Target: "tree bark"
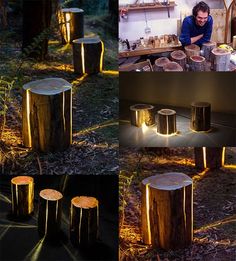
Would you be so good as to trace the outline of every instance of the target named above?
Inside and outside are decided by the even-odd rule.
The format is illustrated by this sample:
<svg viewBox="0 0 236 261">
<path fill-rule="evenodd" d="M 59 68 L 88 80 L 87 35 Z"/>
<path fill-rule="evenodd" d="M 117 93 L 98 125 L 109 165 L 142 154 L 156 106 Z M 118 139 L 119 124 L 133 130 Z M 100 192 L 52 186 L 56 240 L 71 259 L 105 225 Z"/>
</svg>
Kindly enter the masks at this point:
<svg viewBox="0 0 236 261">
<path fill-rule="evenodd" d="M 190 59 L 190 70 L 193 71 L 197 71 L 197 72 L 201 71 L 205 71 L 206 69 L 206 67 L 205 58 L 201 56 L 192 56 L 188 59 Z"/>
<path fill-rule="evenodd" d="M 158 114 L 157 121 L 157 133 L 164 135 L 169 135 L 174 134 L 177 132 L 176 125 L 176 113 L 174 110 L 168 109 L 162 109 L 158 111 L 157 116 Z"/>
<path fill-rule="evenodd" d="M 191 103 L 191 129 L 195 131 L 209 131 L 211 128 L 211 104 L 206 102 L 195 102 Z"/>
<path fill-rule="evenodd" d="M 142 193 L 141 210 L 141 227 L 144 244 L 152 244 L 153 247 L 159 247 L 168 250 L 184 248 L 191 244 L 193 236 L 193 188 L 192 179 L 182 173 L 172 172 L 174 173 L 167 173 L 161 174 L 144 179 L 141 184 Z"/>
<path fill-rule="evenodd" d="M 202 48 L 204 58 L 205 56 L 206 61 L 208 61 L 212 62 L 212 55 L 211 51 L 215 48 L 216 48 L 217 44 L 216 46 L 216 42 L 206 42 L 208 43 L 203 43 Z"/>
<path fill-rule="evenodd" d="M 169 63 L 163 66 L 163 71 L 166 72 L 182 71 L 183 71 L 183 69 L 178 63 L 174 62 L 169 62 Z"/>
<path fill-rule="evenodd" d="M 183 51 L 179 50 L 175 51 L 174 51 L 170 54 L 171 58 L 172 61 L 177 63 L 184 69 L 182 70 L 186 70 L 186 55 Z"/>
<path fill-rule="evenodd" d="M 150 126 L 155 124 L 155 117 L 154 110 L 154 106 L 145 104 L 138 104 L 130 106 L 131 120 L 131 125 L 133 125 L 137 127 L 141 127 L 145 122 L 146 126 Z"/>
<path fill-rule="evenodd" d="M 213 58 L 213 70 L 216 71 L 228 71 L 229 67 L 230 60 L 231 54 L 231 52 L 224 49 L 219 48 L 215 48 L 212 50 Z"/>
<path fill-rule="evenodd" d="M 46 79 L 29 82 L 23 86 L 23 104 L 22 109 L 23 129 L 22 134 L 23 138 L 23 142 L 26 147 L 31 147 L 35 150 L 45 152 L 61 151 L 67 149 L 70 145 L 72 141 L 72 95 L 71 84 L 60 78 L 46 78 Z"/>
<path fill-rule="evenodd" d="M 155 60 L 155 62 L 154 67 L 153 65 L 154 71 L 164 71 L 163 68 L 164 66 L 170 62 L 170 60 L 166 57 L 162 57 Z"/>
</svg>

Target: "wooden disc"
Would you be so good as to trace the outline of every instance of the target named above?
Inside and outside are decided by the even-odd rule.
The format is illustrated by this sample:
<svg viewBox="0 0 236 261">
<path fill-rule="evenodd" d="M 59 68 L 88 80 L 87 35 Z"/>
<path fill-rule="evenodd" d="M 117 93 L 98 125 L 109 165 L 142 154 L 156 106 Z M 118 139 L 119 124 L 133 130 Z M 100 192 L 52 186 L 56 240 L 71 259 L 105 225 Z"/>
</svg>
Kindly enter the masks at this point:
<svg viewBox="0 0 236 261">
<path fill-rule="evenodd" d="M 167 116 L 172 115 L 176 114 L 176 111 L 169 109 L 162 109 L 158 111 L 158 114 L 165 115 L 169 115 Z"/>
<path fill-rule="evenodd" d="M 195 55 L 196 56 L 191 56 L 190 59 L 191 61 L 199 63 L 197 62 L 201 63 L 199 62 L 204 62 L 205 60 L 205 58 L 204 57 Z"/>
<path fill-rule="evenodd" d="M 30 184 L 35 180 L 31 177 L 27 176 L 19 176 L 15 177 L 11 179 L 11 183 L 17 185 L 26 185 Z"/>
<path fill-rule="evenodd" d="M 159 67 L 162 67 L 166 64 L 170 62 L 170 60 L 166 57 L 162 57 L 155 60 L 155 65 Z"/>
<path fill-rule="evenodd" d="M 85 11 L 83 9 L 75 8 L 63 8 L 61 11 L 64 13 L 82 13 Z"/>
<path fill-rule="evenodd" d="M 186 54 L 181 50 L 178 50 L 174 51 L 170 54 L 172 58 L 173 59 L 177 60 L 181 60 L 186 58 Z"/>
<path fill-rule="evenodd" d="M 56 190 L 52 189 L 43 189 L 45 190 L 41 190 L 40 193 L 40 197 L 41 197 L 46 200 L 52 201 L 56 201 L 61 199 L 64 196 L 61 193 Z"/>
<path fill-rule="evenodd" d="M 130 110 L 135 111 L 145 110 L 154 109 L 154 106 L 146 104 L 137 104 L 130 106 Z"/>
<path fill-rule="evenodd" d="M 200 51 L 200 47 L 198 45 L 192 44 L 184 47 L 186 51 L 187 50 L 196 51 Z"/>
<path fill-rule="evenodd" d="M 73 43 L 76 44 L 76 43 L 81 44 L 81 43 L 88 44 L 93 44 L 100 43 L 101 41 L 99 37 L 98 36 L 96 37 L 89 37 L 81 38 L 73 40 Z"/>
<path fill-rule="evenodd" d="M 167 64 L 163 66 L 163 70 L 166 71 L 183 71 L 183 69 L 178 63 L 174 62 L 171 62 L 167 63 Z"/>
<path fill-rule="evenodd" d="M 230 51 L 220 48 L 214 48 L 212 51 L 213 54 L 217 56 L 221 56 L 222 54 L 222 56 L 232 53 Z"/>
<path fill-rule="evenodd" d="M 76 196 L 78 197 L 75 197 L 71 200 L 71 204 L 76 207 L 79 208 L 87 209 L 92 208 L 94 208 L 98 206 L 98 201 L 97 199 L 93 197 L 81 196 Z"/>
</svg>

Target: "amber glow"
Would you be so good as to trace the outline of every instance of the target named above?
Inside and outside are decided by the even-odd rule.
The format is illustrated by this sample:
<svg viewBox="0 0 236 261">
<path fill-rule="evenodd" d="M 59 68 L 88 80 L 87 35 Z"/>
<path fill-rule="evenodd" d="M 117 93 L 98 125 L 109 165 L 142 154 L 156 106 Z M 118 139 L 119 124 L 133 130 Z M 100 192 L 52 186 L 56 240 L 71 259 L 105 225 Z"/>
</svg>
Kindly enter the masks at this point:
<svg viewBox="0 0 236 261">
<path fill-rule="evenodd" d="M 41 251 L 45 238 L 45 237 L 41 239 L 30 252 L 25 258 L 24 260 L 30 259 L 30 260 L 34 261 L 38 260 L 39 255 Z"/>
<path fill-rule="evenodd" d="M 202 180 L 207 173 L 208 173 L 209 169 L 210 168 L 205 168 L 203 171 L 193 176 L 192 178 L 194 181 L 198 181 Z"/>
<path fill-rule="evenodd" d="M 100 63 L 100 71 L 101 73 L 103 68 L 103 64 L 104 50 L 104 45 L 103 41 L 101 41 L 101 45 L 102 51 L 101 49 Z"/>
<path fill-rule="evenodd" d="M 221 163 L 223 167 L 225 163 L 225 152 L 226 148 L 224 147 L 223 146 L 222 152 L 222 156 Z"/>
<path fill-rule="evenodd" d="M 203 152 L 203 159 L 204 169 L 208 168 L 207 167 L 206 154 L 206 147 L 204 147 L 202 148 Z"/>
<path fill-rule="evenodd" d="M 85 74 L 85 64 L 84 49 L 84 44 L 82 41 L 81 46 L 81 57 L 82 69 L 82 73 Z"/>
<path fill-rule="evenodd" d="M 197 131 L 190 128 L 191 131 L 197 133 L 208 133 L 212 131 L 212 129 L 210 129 L 206 131 Z"/>
<path fill-rule="evenodd" d="M 150 207 L 149 202 L 149 187 L 150 183 L 147 183 L 145 189 L 146 187 L 146 215 L 147 223 L 148 239 L 148 244 L 151 244 L 151 237 L 150 222 L 150 217 L 149 213 L 150 213 L 149 205 Z"/>
<path fill-rule="evenodd" d="M 81 84 L 88 75 L 86 72 L 85 74 L 84 74 L 79 78 L 78 78 L 72 82 L 72 86 L 73 85 Z"/>
<path fill-rule="evenodd" d="M 65 16 L 66 22 L 65 20 L 66 26 L 66 42 L 69 43 L 70 41 L 70 21 L 71 17 L 70 19 L 70 13 L 66 13 Z"/>
<path fill-rule="evenodd" d="M 236 169 L 236 165 L 232 165 L 228 164 L 230 165 L 224 165 L 224 168 L 227 168 L 232 169 L 230 168 L 235 169 Z"/>
<path fill-rule="evenodd" d="M 119 71 L 107 70 L 102 70 L 102 73 L 108 75 L 119 75 Z"/>
<path fill-rule="evenodd" d="M 177 132 L 170 134 L 162 134 L 158 132 L 157 133 L 158 135 L 164 137 L 169 137 L 177 135 Z"/>
<path fill-rule="evenodd" d="M 148 128 L 148 127 L 145 123 L 144 121 L 141 126 L 143 134 L 145 134 L 147 132 Z"/>
<path fill-rule="evenodd" d="M 30 118 L 30 96 L 29 91 L 31 90 L 27 89 L 26 92 L 26 109 L 27 119 L 28 135 L 28 146 L 31 147 L 32 145 L 31 133 Z"/>
</svg>

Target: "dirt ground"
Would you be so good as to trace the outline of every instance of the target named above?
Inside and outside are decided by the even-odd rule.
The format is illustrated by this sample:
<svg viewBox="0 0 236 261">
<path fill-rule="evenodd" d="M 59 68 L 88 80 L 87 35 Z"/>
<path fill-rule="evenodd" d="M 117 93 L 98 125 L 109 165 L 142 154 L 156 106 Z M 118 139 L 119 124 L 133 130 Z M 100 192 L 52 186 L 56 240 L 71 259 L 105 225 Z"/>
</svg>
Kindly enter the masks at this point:
<svg viewBox="0 0 236 261">
<path fill-rule="evenodd" d="M 236 197 L 235 193 L 236 189 L 236 148 L 226 148 L 226 165 L 234 165 L 234 168 L 228 166 L 213 170 L 208 170 L 204 175 L 196 169 L 194 165 L 193 148 L 166 148 L 160 149 L 160 153 L 148 151 L 144 149 L 120 149 L 120 158 L 121 174 L 132 178 L 131 185 L 126 185 L 125 195 L 122 195 L 120 202 L 121 208 L 120 216 L 124 214 L 123 225 L 120 217 L 120 260 L 179 260 L 230 261 L 236 260 Z M 164 251 L 160 249 L 153 249 L 149 246 L 142 243 L 140 227 L 141 203 L 141 199 L 140 182 L 145 178 L 156 174 L 173 171 L 184 173 L 193 178 L 194 186 L 194 236 L 192 245 L 185 249 L 174 251 Z M 124 213 L 122 212 L 122 201 L 125 201 Z"/>
</svg>

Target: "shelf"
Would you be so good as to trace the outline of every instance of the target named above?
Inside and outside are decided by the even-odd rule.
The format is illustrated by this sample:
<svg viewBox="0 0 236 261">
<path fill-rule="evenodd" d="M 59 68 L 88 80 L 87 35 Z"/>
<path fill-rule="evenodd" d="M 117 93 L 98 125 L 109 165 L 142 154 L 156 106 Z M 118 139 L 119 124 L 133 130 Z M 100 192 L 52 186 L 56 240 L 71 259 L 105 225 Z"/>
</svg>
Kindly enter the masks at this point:
<svg viewBox="0 0 236 261">
<path fill-rule="evenodd" d="M 160 3 L 147 4 L 131 5 L 133 4 L 124 6 L 121 7 L 120 5 L 119 10 L 126 9 L 129 11 L 146 10 L 164 9 L 171 8 L 175 8 L 173 7 L 177 6 L 174 1 L 173 2 L 169 2 L 169 5 L 164 5 Z"/>
</svg>

